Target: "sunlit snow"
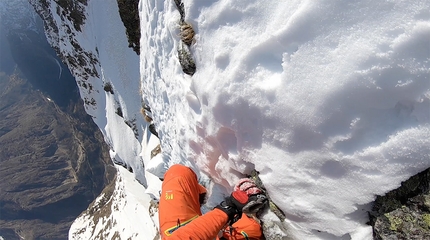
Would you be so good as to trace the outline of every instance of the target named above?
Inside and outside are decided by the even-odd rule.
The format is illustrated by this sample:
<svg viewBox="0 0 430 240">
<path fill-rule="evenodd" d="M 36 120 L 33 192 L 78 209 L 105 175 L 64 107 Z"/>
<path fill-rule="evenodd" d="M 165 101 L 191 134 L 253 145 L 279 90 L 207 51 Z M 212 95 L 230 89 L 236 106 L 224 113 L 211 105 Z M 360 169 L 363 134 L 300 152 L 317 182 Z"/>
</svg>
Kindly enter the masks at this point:
<svg viewBox="0 0 430 240">
<path fill-rule="evenodd" d="M 371 204 L 375 197 L 399 186 L 401 182 L 430 166 L 430 2 L 422 0 L 394 1 L 318 1 L 308 0 L 270 1 L 228 0 L 212 1 L 184 0 L 186 19 L 196 31 L 196 42 L 191 48 L 198 71 L 191 77 L 184 74 L 178 62 L 179 14 L 173 1 L 141 1 L 139 5 L 141 29 L 141 59 L 128 48 L 115 1 L 88 1 L 87 12 L 89 16 L 79 37 L 83 47 L 99 53 L 101 80 L 93 77 L 95 92 L 89 93 L 81 89 L 81 94 L 95 98 L 98 106 L 88 108 L 111 147 L 111 157 L 132 167 L 133 174 L 118 167 L 126 197 L 117 201 L 130 201 L 135 208 L 123 207 L 113 212 L 119 221 L 124 218 L 152 221 L 145 226 L 134 224 L 117 226 L 118 232 L 127 232 L 124 238 L 140 235 L 153 240 L 158 219 L 148 216 L 148 198 L 141 196 L 146 191 L 152 197 L 157 198 L 164 167 L 179 163 L 193 167 L 205 183 L 211 179 L 210 190 L 211 196 L 205 209 L 210 209 L 229 192 L 238 179 L 256 168 L 273 200 L 285 212 L 287 219 L 282 223 L 272 214 L 263 215 L 264 221 L 274 223 L 273 234 L 300 239 L 372 239 L 372 228 L 366 225 Z M 154 136 L 149 134 L 140 112 L 143 101 L 151 107 L 155 125 L 160 137 L 162 153 L 150 160 L 150 152 L 158 143 Z M 136 120 L 138 138 L 123 120 Z M 103 85 L 110 81 L 115 89 L 113 95 L 103 91 Z M 72 227 L 71 234 L 83 223 L 79 218 Z M 141 184 L 137 186 L 127 175 L 134 175 Z M 119 106 L 123 112 L 123 119 L 115 113 Z"/>
<path fill-rule="evenodd" d="M 153 110 L 157 128 L 160 132 L 164 155 L 170 164 L 189 161 L 229 191 L 237 179 L 254 168 L 258 170 L 271 196 L 287 215 L 286 227 L 299 239 L 326 238 L 334 239 L 349 235 L 362 236 L 356 231 L 366 231 L 370 237 L 370 227 L 366 227 L 368 204 L 376 196 L 399 186 L 400 182 L 430 166 L 430 98 L 430 24 L 429 3 L 425 1 L 366 1 L 342 2 L 302 1 L 189 1 L 184 1 L 186 18 L 196 31 L 196 44 L 191 48 L 196 60 L 197 72 L 191 77 L 182 74 L 176 58 L 178 14 L 173 4 L 155 5 L 141 2 L 142 46 L 149 46 L 141 55 L 141 74 L 144 96 Z"/>
</svg>

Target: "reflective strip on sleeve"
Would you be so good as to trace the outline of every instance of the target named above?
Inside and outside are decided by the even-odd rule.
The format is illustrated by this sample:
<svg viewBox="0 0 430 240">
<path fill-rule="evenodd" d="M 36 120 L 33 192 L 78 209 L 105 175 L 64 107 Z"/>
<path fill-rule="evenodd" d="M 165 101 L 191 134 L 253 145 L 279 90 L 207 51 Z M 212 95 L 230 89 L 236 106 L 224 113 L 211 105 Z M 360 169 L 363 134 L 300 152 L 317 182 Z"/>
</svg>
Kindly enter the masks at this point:
<svg viewBox="0 0 430 240">
<path fill-rule="evenodd" d="M 241 233 L 244 237 L 246 240 L 249 240 L 249 238 L 246 232 L 245 231 L 241 231 Z"/>
<path fill-rule="evenodd" d="M 164 232 L 166 236 L 170 236 L 174 231 L 183 226 L 189 223 L 193 220 L 197 218 L 198 217 L 200 216 L 198 215 L 195 216 L 188 220 L 184 221 L 184 222 L 170 228 L 169 228 L 166 230 Z"/>
</svg>

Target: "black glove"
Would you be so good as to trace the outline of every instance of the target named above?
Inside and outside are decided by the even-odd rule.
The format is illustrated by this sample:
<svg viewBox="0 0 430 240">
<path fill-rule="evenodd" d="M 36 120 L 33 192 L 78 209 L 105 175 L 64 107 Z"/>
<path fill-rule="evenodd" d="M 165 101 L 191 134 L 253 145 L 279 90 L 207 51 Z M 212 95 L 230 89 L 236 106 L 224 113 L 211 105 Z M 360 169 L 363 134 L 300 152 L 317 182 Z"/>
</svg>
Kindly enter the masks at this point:
<svg viewBox="0 0 430 240">
<path fill-rule="evenodd" d="M 228 216 L 228 222 L 230 222 L 231 223 L 240 212 L 237 207 L 233 202 L 232 199 L 235 199 L 230 196 L 228 197 L 226 197 L 224 201 L 223 201 L 218 205 L 215 208 L 219 209 L 226 213 Z"/>
<path fill-rule="evenodd" d="M 268 204 L 268 200 L 264 193 L 260 193 L 249 195 L 244 191 L 240 190 L 236 190 L 228 197 L 222 202 L 217 206 L 215 207 L 225 212 L 228 216 L 230 222 L 234 222 L 234 221 L 242 212 L 246 214 L 253 214 L 258 212 L 263 209 Z"/>
<path fill-rule="evenodd" d="M 246 192 L 239 190 L 233 192 L 232 193 L 229 197 L 225 198 L 225 200 L 215 207 L 215 208 L 219 209 L 223 211 L 228 215 L 230 223 L 235 221 L 236 217 L 240 217 L 240 213 L 241 214 L 243 209 L 247 211 L 255 210 L 255 208 L 254 207 L 258 205 L 261 206 L 264 204 L 261 200 L 257 202 L 258 199 L 262 199 L 263 198 L 259 198 L 255 195 L 249 197 Z M 265 199 L 265 196 L 261 194 L 257 195 L 262 195 Z M 260 209 L 259 207 L 257 210 Z"/>
<path fill-rule="evenodd" d="M 256 194 L 249 196 L 249 198 L 247 202 L 243 208 L 242 207 L 242 212 L 246 214 L 252 214 L 257 213 L 261 210 L 265 208 L 268 202 L 268 201 L 267 197 L 263 194 L 259 193 L 261 194 Z"/>
</svg>

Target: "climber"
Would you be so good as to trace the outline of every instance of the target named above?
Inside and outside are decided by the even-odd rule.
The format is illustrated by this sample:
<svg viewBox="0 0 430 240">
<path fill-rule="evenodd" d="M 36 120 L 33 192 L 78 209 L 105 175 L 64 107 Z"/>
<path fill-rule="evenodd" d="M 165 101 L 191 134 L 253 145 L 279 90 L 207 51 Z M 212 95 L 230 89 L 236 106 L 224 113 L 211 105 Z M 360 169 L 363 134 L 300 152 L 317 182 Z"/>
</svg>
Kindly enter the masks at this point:
<svg viewBox="0 0 430 240">
<path fill-rule="evenodd" d="M 200 207 L 204 202 L 206 194 L 206 189 L 198 183 L 196 174 L 188 167 L 177 164 L 173 166 L 165 173 L 159 205 L 159 224 L 161 237 L 166 240 L 183 239 L 252 239 L 256 240 L 262 237 L 261 227 L 256 217 L 256 213 L 265 207 L 267 199 L 263 192 L 258 188 L 252 180 L 248 179 L 242 179 L 235 187 L 233 192 L 222 202 L 206 214 L 202 215 Z"/>
</svg>

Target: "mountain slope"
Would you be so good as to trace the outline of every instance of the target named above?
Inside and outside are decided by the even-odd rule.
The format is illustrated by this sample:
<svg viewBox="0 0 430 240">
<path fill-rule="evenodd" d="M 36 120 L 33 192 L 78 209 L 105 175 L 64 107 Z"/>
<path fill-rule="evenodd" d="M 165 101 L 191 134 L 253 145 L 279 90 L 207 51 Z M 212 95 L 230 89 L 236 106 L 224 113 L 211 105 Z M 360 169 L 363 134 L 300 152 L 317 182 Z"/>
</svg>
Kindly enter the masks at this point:
<svg viewBox="0 0 430 240">
<path fill-rule="evenodd" d="M 83 108 L 83 103 L 78 94 L 75 80 L 66 67 L 58 59 L 48 43 L 44 34 L 42 22 L 28 2 L 24 1 L 0 1 L 1 25 L 1 50 L 2 60 L 0 64 L 0 112 L 2 116 L 0 123 L 0 173 L 2 177 L 0 197 L 0 236 L 6 239 L 66 239 L 70 226 L 75 219 L 115 176 L 115 172 L 108 154 L 108 149 L 100 132 Z"/>
<path fill-rule="evenodd" d="M 0 123 L 1 127 L 0 142 L 2 149 L 0 156 L 1 175 L 4 179 L 0 184 L 2 190 L 0 195 L 1 207 L 0 234 L 7 239 L 18 239 L 17 234 L 26 239 L 62 239 L 66 237 L 72 221 L 76 218 L 101 191 L 106 183 L 112 180 L 115 174 L 112 170 L 106 147 L 98 144 L 103 141 L 101 134 L 95 130 L 88 117 L 81 117 L 85 113 L 82 107 L 82 102 L 78 102 L 70 113 L 61 110 L 38 91 L 33 90 L 31 86 L 17 74 L 9 76 L 2 74 L 1 85 L 2 89 L 0 105 L 1 113 L 4 117 Z M 7 231 L 12 231 L 15 237 L 8 236 Z"/>
</svg>

